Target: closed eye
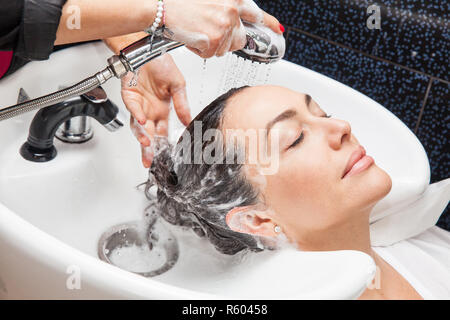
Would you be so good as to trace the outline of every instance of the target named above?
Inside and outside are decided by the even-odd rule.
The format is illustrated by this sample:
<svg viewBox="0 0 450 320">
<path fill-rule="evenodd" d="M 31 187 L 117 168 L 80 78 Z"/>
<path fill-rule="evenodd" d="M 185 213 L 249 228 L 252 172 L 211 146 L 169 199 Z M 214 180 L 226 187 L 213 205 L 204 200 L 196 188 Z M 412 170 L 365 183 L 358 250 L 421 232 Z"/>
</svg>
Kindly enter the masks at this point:
<svg viewBox="0 0 450 320">
<path fill-rule="evenodd" d="M 298 138 L 288 147 L 288 149 L 292 148 L 296 146 L 302 141 L 304 136 L 303 131 Z"/>
<path fill-rule="evenodd" d="M 297 139 L 286 149 L 288 149 L 292 148 L 296 146 L 303 140 L 304 136 L 303 132 L 301 132 L 301 133 Z M 328 114 L 326 114 L 321 117 L 327 118 L 331 118 L 332 116 Z"/>
</svg>

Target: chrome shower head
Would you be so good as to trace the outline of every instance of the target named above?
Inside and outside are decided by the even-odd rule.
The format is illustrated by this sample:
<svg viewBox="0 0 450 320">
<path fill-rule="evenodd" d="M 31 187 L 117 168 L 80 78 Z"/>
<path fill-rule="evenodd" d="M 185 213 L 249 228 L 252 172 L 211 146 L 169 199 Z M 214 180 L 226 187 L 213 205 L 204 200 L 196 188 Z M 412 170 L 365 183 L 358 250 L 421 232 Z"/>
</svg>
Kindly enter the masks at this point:
<svg viewBox="0 0 450 320">
<path fill-rule="evenodd" d="M 153 36 L 150 35 L 122 49 L 119 55 L 111 57 L 108 61 L 112 71 L 116 77 L 120 78 L 125 75 L 128 71 L 135 71 L 145 63 L 167 52 L 184 45 L 183 43 L 174 41 L 170 39 L 172 35 L 171 31 L 166 28 L 159 28 Z M 283 58 L 285 51 L 285 40 L 283 35 L 277 34 L 270 29 L 264 26 L 255 25 L 243 22 L 246 29 L 247 42 L 244 48 L 233 53 L 246 59 L 262 63 L 272 63 L 278 61 Z"/>
<path fill-rule="evenodd" d="M 285 51 L 285 40 L 283 35 L 277 34 L 267 27 L 263 26 L 259 26 L 243 22 L 247 33 L 247 43 L 243 49 L 232 52 L 235 54 L 246 59 L 262 63 L 271 63 L 279 61 L 283 58 Z"/>
</svg>

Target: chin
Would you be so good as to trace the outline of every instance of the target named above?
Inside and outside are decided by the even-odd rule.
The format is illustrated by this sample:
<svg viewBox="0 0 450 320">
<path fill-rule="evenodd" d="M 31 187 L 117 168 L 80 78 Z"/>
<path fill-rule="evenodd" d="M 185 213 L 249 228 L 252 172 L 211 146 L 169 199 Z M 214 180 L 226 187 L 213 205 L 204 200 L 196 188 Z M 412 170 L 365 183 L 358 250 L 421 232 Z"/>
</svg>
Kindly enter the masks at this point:
<svg viewBox="0 0 450 320">
<path fill-rule="evenodd" d="M 363 174 L 358 177 L 356 182 L 356 178 L 352 189 L 353 199 L 350 199 L 349 208 L 353 210 L 372 208 L 378 202 L 386 196 L 390 192 L 392 185 L 391 177 L 387 174 L 388 173 L 374 164 L 372 167 Z"/>
<path fill-rule="evenodd" d="M 370 189 L 368 195 L 367 201 L 375 205 L 379 201 L 385 197 L 390 191 L 392 187 L 392 180 L 388 173 L 379 167 L 375 165 L 371 169 L 370 176 L 367 182 Z"/>
<path fill-rule="evenodd" d="M 392 180 L 390 176 L 386 171 L 375 165 L 375 169 L 377 170 L 378 180 L 379 180 L 378 183 L 380 186 L 380 188 L 384 190 L 384 194 L 383 197 L 387 195 L 390 191 L 392 187 Z"/>
</svg>

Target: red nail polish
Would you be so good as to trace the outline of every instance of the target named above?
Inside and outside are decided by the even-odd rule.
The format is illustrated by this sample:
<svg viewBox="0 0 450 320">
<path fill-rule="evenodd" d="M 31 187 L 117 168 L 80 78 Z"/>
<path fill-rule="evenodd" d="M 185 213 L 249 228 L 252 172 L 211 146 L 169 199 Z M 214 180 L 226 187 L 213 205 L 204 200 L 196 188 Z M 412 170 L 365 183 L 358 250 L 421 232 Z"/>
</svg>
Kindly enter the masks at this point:
<svg viewBox="0 0 450 320">
<path fill-rule="evenodd" d="M 285 32 L 285 28 L 280 22 L 279 28 L 280 26 L 280 31 L 284 33 Z"/>
</svg>

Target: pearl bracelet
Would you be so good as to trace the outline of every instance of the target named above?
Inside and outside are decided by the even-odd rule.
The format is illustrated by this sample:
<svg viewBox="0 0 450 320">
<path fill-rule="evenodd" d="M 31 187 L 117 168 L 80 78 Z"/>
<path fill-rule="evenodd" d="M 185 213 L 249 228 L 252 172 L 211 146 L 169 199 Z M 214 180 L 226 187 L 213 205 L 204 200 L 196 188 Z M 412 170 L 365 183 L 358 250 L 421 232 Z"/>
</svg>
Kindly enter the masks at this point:
<svg viewBox="0 0 450 320">
<path fill-rule="evenodd" d="M 158 0 L 157 12 L 156 15 L 155 19 L 153 23 L 150 27 L 145 30 L 148 33 L 153 34 L 159 26 L 160 25 L 162 19 L 165 23 L 164 11 L 164 4 L 163 0 Z"/>
</svg>

